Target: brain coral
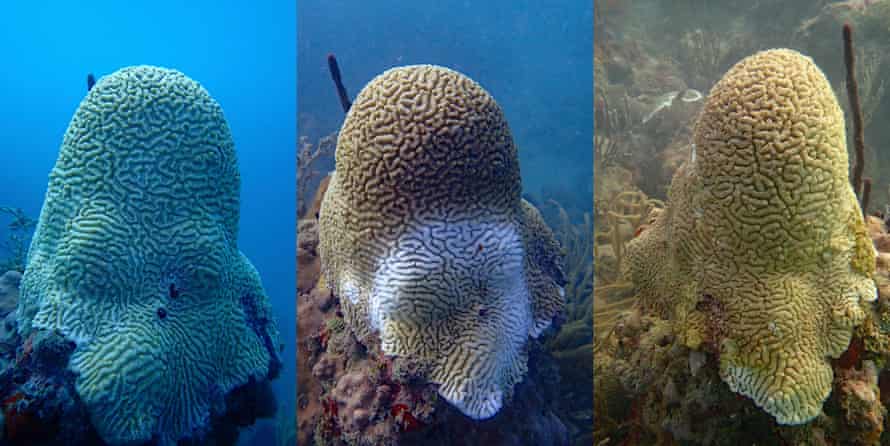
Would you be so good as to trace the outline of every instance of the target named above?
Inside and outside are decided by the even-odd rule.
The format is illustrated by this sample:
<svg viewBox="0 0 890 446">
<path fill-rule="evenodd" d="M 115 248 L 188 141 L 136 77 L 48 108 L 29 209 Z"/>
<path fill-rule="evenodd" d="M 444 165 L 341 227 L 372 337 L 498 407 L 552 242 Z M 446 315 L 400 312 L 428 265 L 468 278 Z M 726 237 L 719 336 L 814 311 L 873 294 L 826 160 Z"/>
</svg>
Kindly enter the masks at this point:
<svg viewBox="0 0 890 446">
<path fill-rule="evenodd" d="M 656 224 L 628 246 L 629 274 L 646 306 L 671 309 L 674 317 L 686 321 L 686 343 L 695 349 L 707 342 L 719 351 L 721 378 L 735 391 L 749 397 L 782 424 L 801 424 L 817 416 L 831 389 L 833 373 L 827 358 L 836 358 L 848 347 L 853 328 L 864 320 L 867 303 L 877 297 L 873 280 L 874 254 L 849 179 L 843 115 L 828 81 L 812 60 L 794 51 L 781 49 L 760 52 L 739 62 L 715 85 L 696 124 L 690 159 L 676 174 L 670 189 L 668 209 L 659 216 Z"/>
<path fill-rule="evenodd" d="M 516 148 L 500 107 L 482 87 L 462 74 L 442 67 L 424 65 L 394 68 L 373 79 L 358 95 L 339 133 L 335 170 L 320 211 L 320 249 L 323 273 L 340 297 L 348 324 L 362 339 L 378 332 L 385 354 L 412 356 L 425 362 L 431 371 L 427 378 L 439 385 L 439 394 L 467 415 L 479 419 L 495 415 L 527 370 L 527 338 L 539 336 L 562 307 L 563 270 L 559 247 L 537 210 L 520 198 L 521 185 Z"/>
<path fill-rule="evenodd" d="M 278 332 L 257 271 L 237 247 L 240 178 L 232 138 L 221 108 L 199 84 L 174 70 L 142 66 L 122 69 L 100 80 L 79 106 L 64 137 L 29 254 L 18 311 L 20 330 L 25 336 L 34 329 L 56 329 L 78 345 L 69 365 L 77 375 L 76 387 L 104 441 L 112 445 L 147 441 L 155 437 L 164 444 L 202 432 L 212 414 L 224 409 L 225 393 L 246 382 L 274 377 L 280 367 Z"/>
</svg>

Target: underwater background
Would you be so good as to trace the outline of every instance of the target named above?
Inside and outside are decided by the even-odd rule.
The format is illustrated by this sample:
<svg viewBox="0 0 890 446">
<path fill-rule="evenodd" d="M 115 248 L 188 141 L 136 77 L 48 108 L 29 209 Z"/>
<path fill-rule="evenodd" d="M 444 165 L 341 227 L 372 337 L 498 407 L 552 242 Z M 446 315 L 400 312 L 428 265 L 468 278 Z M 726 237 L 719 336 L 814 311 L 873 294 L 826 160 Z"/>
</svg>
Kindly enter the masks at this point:
<svg viewBox="0 0 890 446">
<path fill-rule="evenodd" d="M 293 425 L 295 385 L 294 301 L 295 233 L 294 143 L 296 132 L 296 47 L 296 2 L 270 0 L 253 2 L 230 1 L 198 2 L 155 1 L 151 2 L 90 1 L 6 2 L 0 17 L 0 40 L 4 49 L 0 103 L 5 105 L 0 113 L 0 130 L 2 165 L 0 207 L 21 208 L 26 216 L 37 220 L 46 191 L 48 176 L 57 158 L 62 137 L 76 108 L 87 93 L 87 73 L 93 73 L 97 79 L 125 66 L 146 64 L 176 69 L 203 85 L 222 107 L 234 138 L 241 178 L 241 208 L 239 247 L 257 268 L 276 315 L 284 348 L 282 373 L 273 384 L 279 403 L 279 415 L 287 426 L 278 427 L 265 419 L 240 436 L 242 444 L 269 444 L 275 440 L 275 430 Z M 22 232 L 10 230 L 11 214 L 0 214 L 0 241 Z M 12 254 L 0 246 L 0 260 Z"/>
<path fill-rule="evenodd" d="M 519 150 L 524 192 L 538 198 L 557 198 L 566 209 L 573 208 L 579 213 L 590 209 L 592 154 L 590 148 L 592 133 L 592 68 L 590 54 L 592 46 L 592 3 L 581 1 L 540 2 L 502 0 L 483 3 L 469 1 L 423 2 L 419 3 L 388 0 L 369 5 L 345 0 L 331 1 L 303 0 L 298 5 L 299 99 L 299 133 L 313 142 L 337 130 L 344 116 L 327 67 L 326 55 L 333 52 L 338 59 L 344 84 L 351 98 L 376 75 L 395 66 L 418 64 L 436 64 L 462 72 L 478 82 L 498 101 L 504 111 Z M 333 170 L 333 161 L 326 165 L 318 164 L 323 170 Z"/>
</svg>

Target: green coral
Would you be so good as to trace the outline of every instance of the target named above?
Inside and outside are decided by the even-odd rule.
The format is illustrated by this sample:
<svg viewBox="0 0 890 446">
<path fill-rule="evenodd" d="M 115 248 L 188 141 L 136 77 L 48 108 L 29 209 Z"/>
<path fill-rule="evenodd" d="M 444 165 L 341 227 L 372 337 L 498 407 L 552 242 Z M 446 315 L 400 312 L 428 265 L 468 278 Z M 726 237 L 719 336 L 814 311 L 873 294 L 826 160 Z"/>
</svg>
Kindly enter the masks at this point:
<svg viewBox="0 0 890 446">
<path fill-rule="evenodd" d="M 51 173 L 46 198 L 29 255 L 18 310 L 20 331 L 24 336 L 36 329 L 57 330 L 77 344 L 69 367 L 77 374 L 76 387 L 102 440 L 111 445 L 141 443 L 156 438 L 163 445 L 207 430 L 210 416 L 224 411 L 226 394 L 239 385 L 277 375 L 279 336 L 259 275 L 237 246 L 240 182 L 233 141 L 220 105 L 197 83 L 175 70 L 141 66 L 122 69 L 100 80 L 81 103 L 66 132 L 56 165 Z"/>
</svg>

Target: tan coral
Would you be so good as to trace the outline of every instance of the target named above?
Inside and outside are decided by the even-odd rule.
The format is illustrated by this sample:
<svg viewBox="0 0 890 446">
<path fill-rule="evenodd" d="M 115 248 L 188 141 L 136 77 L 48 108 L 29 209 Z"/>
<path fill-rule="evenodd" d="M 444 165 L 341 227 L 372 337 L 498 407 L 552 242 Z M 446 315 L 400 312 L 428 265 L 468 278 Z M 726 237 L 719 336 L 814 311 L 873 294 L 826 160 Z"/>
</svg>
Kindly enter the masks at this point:
<svg viewBox="0 0 890 446">
<path fill-rule="evenodd" d="M 669 309 L 675 319 L 687 321 L 685 339 L 692 348 L 706 341 L 719 348 L 721 378 L 736 392 L 747 396 L 783 424 L 801 424 L 817 416 L 831 389 L 832 371 L 827 359 L 838 357 L 848 346 L 853 328 L 865 319 L 865 302 L 874 300 L 876 292 L 873 276 L 875 254 L 849 181 L 843 114 L 827 80 L 811 59 L 789 49 L 762 51 L 737 63 L 711 91 L 695 129 L 689 160 L 679 169 L 672 182 L 667 210 L 660 214 L 656 223 L 628 247 L 628 275 L 647 304 Z"/>
<path fill-rule="evenodd" d="M 322 274 L 341 298 L 346 321 L 362 340 L 378 334 L 385 354 L 419 358 L 431 366 L 430 381 L 439 384 L 439 394 L 466 414 L 475 418 L 492 417 L 525 374 L 528 336 L 537 337 L 561 309 L 564 279 L 558 245 L 537 210 L 519 197 L 521 188 L 517 152 L 501 108 L 481 86 L 460 73 L 441 67 L 424 65 L 394 68 L 373 79 L 357 96 L 338 135 L 336 166 L 321 206 L 319 228 Z"/>
</svg>

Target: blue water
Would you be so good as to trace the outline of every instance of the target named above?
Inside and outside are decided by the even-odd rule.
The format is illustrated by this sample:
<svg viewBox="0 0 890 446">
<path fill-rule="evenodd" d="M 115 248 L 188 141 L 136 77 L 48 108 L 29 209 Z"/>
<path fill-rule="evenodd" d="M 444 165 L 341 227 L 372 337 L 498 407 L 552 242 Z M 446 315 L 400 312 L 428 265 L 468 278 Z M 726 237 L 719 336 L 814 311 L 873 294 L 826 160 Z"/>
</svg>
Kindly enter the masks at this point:
<svg viewBox="0 0 890 446">
<path fill-rule="evenodd" d="M 286 348 L 283 359 L 285 367 L 275 386 L 284 410 L 293 413 L 295 388 L 295 277 L 295 211 L 296 63 L 296 5 L 294 1 L 157 1 L 147 2 L 94 1 L 5 2 L 0 17 L 0 45 L 3 49 L 0 90 L 0 167 L 0 206 L 21 207 L 36 220 L 43 202 L 47 180 L 69 121 L 86 92 L 86 73 L 93 72 L 97 78 L 129 65 L 149 64 L 178 69 L 202 84 L 222 106 L 235 140 L 242 178 L 240 248 L 256 266 L 274 306 Z M 0 215 L 0 240 L 6 239 L 6 215 Z"/>
<path fill-rule="evenodd" d="M 326 53 L 335 53 L 339 61 L 344 83 L 352 98 L 373 77 L 391 67 L 412 64 L 437 64 L 460 71 L 477 81 L 491 93 L 504 110 L 519 149 L 524 190 L 543 198 L 560 189 L 590 202 L 592 191 L 592 40 L 593 6 L 590 0 L 543 2 L 520 0 L 417 2 L 390 0 L 363 2 L 343 0 L 301 0 L 298 7 L 299 94 L 300 134 L 315 139 L 338 129 L 344 116 L 327 68 Z"/>
</svg>

